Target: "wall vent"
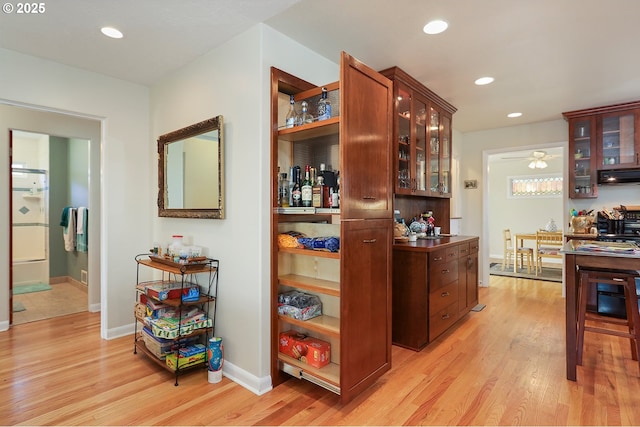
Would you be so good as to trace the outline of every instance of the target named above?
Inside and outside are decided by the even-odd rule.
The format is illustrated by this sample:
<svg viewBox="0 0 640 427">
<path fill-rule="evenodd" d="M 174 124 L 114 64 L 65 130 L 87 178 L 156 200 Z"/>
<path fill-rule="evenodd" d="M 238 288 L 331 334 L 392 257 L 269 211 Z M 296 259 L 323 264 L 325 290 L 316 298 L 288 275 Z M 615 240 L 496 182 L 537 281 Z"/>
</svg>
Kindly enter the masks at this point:
<svg viewBox="0 0 640 427">
<path fill-rule="evenodd" d="M 88 283 L 87 276 L 88 278 L 87 271 L 85 270 L 81 270 L 81 283 L 86 284 Z"/>
</svg>

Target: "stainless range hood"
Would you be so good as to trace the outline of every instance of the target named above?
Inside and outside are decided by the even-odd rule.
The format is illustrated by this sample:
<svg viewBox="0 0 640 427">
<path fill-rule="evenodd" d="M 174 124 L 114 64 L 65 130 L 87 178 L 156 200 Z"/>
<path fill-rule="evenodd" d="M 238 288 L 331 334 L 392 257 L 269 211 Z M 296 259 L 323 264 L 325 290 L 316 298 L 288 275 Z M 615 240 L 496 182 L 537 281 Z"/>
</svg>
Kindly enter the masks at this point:
<svg viewBox="0 0 640 427">
<path fill-rule="evenodd" d="M 622 169 L 618 170 L 598 170 L 598 184 L 601 185 L 615 184 L 628 183 L 640 183 L 640 169 Z"/>
</svg>

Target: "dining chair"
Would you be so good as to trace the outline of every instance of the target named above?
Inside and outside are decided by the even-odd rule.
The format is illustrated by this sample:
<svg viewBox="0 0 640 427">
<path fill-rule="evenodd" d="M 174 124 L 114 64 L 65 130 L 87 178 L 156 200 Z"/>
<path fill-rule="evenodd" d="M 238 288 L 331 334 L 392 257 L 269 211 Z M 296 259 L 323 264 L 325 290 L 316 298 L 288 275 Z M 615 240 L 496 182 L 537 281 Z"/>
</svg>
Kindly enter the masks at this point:
<svg viewBox="0 0 640 427">
<path fill-rule="evenodd" d="M 514 246 L 515 250 L 516 259 L 513 260 L 517 268 L 518 262 L 517 257 L 520 257 L 520 267 L 524 269 L 524 259 L 526 256 L 527 264 L 527 273 L 531 273 L 531 269 L 534 260 L 533 253 L 533 248 L 531 248 L 522 246 L 517 248 L 517 243 L 513 242 L 510 229 L 504 229 L 503 231 L 504 251 L 502 267 L 502 271 L 509 267 L 511 258 L 514 253 Z"/>
<path fill-rule="evenodd" d="M 563 245 L 563 234 L 561 231 L 557 232 L 539 231 L 536 232 L 536 277 L 542 270 L 542 263 L 544 258 L 562 258 L 561 250 Z"/>
</svg>

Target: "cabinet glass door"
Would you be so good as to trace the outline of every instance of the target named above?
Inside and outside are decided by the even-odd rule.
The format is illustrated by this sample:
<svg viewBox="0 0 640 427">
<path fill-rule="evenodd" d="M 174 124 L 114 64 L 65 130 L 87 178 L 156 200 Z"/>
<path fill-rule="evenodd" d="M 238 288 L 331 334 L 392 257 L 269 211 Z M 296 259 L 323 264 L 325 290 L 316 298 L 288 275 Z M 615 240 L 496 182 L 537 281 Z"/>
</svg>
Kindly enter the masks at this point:
<svg viewBox="0 0 640 427">
<path fill-rule="evenodd" d="M 440 131 L 440 113 L 432 107 L 430 107 L 429 112 L 429 179 L 430 192 L 435 194 L 440 192 L 440 147 L 441 145 L 439 129 Z"/>
<path fill-rule="evenodd" d="M 633 112 L 614 114 L 602 116 L 602 130 L 600 148 L 602 154 L 599 160 L 604 169 L 634 166 L 638 165 L 637 152 L 635 142 L 635 116 Z"/>
<path fill-rule="evenodd" d="M 569 189 L 571 198 L 589 198 L 597 196 L 596 176 L 596 165 L 594 147 L 595 126 L 594 119 L 586 118 L 571 121 L 570 135 L 571 135 L 569 150 L 573 158 L 573 162 L 574 166 L 573 171 L 570 175 L 570 185 Z"/>
<path fill-rule="evenodd" d="M 411 173 L 410 166 L 413 161 L 411 150 L 411 96 L 408 91 L 404 90 L 403 88 L 399 88 L 397 94 L 398 128 L 398 154 L 397 181 L 396 190 L 401 193 L 411 193 Z"/>
<path fill-rule="evenodd" d="M 426 148 L 427 128 L 427 104 L 416 98 L 414 105 L 415 117 L 415 146 L 416 152 L 415 157 L 416 185 L 415 190 L 418 192 L 425 192 L 427 188 Z"/>
<path fill-rule="evenodd" d="M 451 157 L 450 149 L 451 145 L 450 141 L 451 129 L 451 119 L 445 115 L 441 115 L 441 120 L 442 127 L 441 136 L 441 142 L 442 140 L 441 149 L 441 180 L 440 178 L 441 185 L 440 190 L 442 194 L 446 194 L 450 193 L 451 183 L 451 162 L 450 155 Z"/>
</svg>

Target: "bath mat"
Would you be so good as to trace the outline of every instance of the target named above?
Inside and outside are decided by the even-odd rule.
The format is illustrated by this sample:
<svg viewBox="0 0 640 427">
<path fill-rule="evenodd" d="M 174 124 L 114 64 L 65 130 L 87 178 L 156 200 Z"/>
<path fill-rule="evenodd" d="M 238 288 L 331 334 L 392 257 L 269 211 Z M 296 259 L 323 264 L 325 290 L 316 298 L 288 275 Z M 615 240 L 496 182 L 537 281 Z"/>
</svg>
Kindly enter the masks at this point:
<svg viewBox="0 0 640 427">
<path fill-rule="evenodd" d="M 50 285 L 45 283 L 37 283 L 33 284 L 13 286 L 13 294 L 16 295 L 29 293 L 42 291 L 51 290 L 52 289 Z"/>
<path fill-rule="evenodd" d="M 26 309 L 24 305 L 21 302 L 17 301 L 13 301 L 13 312 L 18 312 L 25 311 Z"/>
</svg>

